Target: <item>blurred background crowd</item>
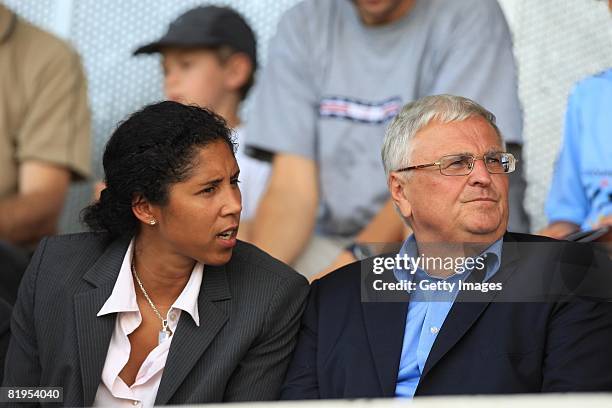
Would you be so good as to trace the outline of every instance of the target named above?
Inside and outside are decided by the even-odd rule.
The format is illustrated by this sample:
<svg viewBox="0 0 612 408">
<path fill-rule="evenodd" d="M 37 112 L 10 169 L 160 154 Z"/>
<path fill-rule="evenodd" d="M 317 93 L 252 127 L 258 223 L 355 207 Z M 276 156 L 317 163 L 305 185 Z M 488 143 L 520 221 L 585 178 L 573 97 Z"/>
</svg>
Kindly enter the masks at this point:
<svg viewBox="0 0 612 408">
<path fill-rule="evenodd" d="M 48 196 L 36 201 L 35 195 L 26 200 L 48 208 L 48 219 L 58 220 L 57 230 L 39 220 L 33 220 L 32 234 L 23 234 L 27 227 L 17 227 L 23 233 L 6 232 L 0 238 L 3 242 L 23 249 L 25 260 L 40 236 L 57 231 L 61 233 L 76 232 L 85 229 L 79 221 L 79 212 L 103 188 L 101 159 L 104 146 L 113 130 L 126 115 L 148 103 L 173 97 L 168 76 L 174 56 L 160 53 L 160 49 L 141 50 L 145 55 L 133 55 L 138 48 L 164 36 L 170 23 L 183 13 L 203 3 L 195 1 L 134 1 L 111 2 L 60 0 L 2 0 L 3 4 L 23 19 L 50 33 L 70 46 L 53 45 L 46 48 L 50 59 L 65 59 L 80 57 L 84 78 L 80 77 L 77 58 L 71 64 L 74 73 L 70 83 L 62 81 L 50 92 L 59 98 L 62 85 L 74 96 L 69 115 L 73 123 L 64 123 L 57 128 L 66 134 L 45 137 L 65 137 L 69 146 L 63 158 L 50 160 L 56 165 L 65 164 L 70 171 L 62 176 L 45 173 L 47 178 L 34 177 L 38 184 L 57 185 L 53 190 L 61 192 L 69 186 L 65 201 Z M 552 186 L 554 164 L 560 153 L 568 109 L 568 97 L 578 82 L 602 72 L 612 66 L 612 25 L 607 1 L 585 0 L 498 0 L 510 30 L 517 75 L 516 84 L 523 119 L 522 134 L 505 135 L 508 142 L 523 141 L 520 164 L 527 186 L 523 205 L 530 220 L 521 227 L 532 232 L 542 231 L 550 222 L 545 211 L 547 198 Z M 282 15 L 297 4 L 299 0 L 234 0 L 206 2 L 213 5 L 231 7 L 243 16 L 256 38 L 256 51 L 241 50 L 248 58 L 234 67 L 238 71 L 256 67 L 254 92 L 247 92 L 245 102 L 234 101 L 238 111 L 231 114 L 222 111 L 227 107 L 213 106 L 235 128 L 242 128 L 240 117 L 256 123 L 267 108 L 256 109 L 254 97 L 272 57 L 282 55 L 268 50 Z M 264 193 L 270 169 L 263 156 L 250 150 L 255 159 L 250 175 L 257 171 L 256 191 L 248 194 L 259 196 Z M 489 81 L 485 71 L 479 92 L 503 98 L 506 91 L 516 85 L 494 80 Z M 292 253 L 277 253 L 262 240 L 253 240 L 281 259 L 294 264 L 305 244 Z M 320 196 L 319 223 L 311 228 L 326 232 L 327 211 L 325 198 Z M 341 232 L 340 247 L 349 244 L 359 230 L 332 227 L 330 231 Z M 244 150 L 247 143 L 259 146 L 260 135 L 250 133 L 246 144 L 239 134 L 239 154 L 252 160 Z M 1 160 L 25 160 L 37 153 L 17 150 Z M 5 201 L 22 188 L 14 184 L 0 191 L 0 204 Z M 8 93 L 1 101 L 3 110 L 10 110 L 21 102 Z M 243 210 L 243 219 L 255 219 L 257 198 L 250 198 L 253 204 Z M 18 218 L 19 212 L 5 205 L 0 219 Z M 306 274 L 311 275 L 334 259 L 335 255 L 309 269 Z M 484 101 L 501 122 L 510 121 L 506 112 L 498 112 Z M 39 108 L 37 122 L 47 120 L 48 107 Z M 245 225 L 243 234 L 258 234 L 253 225 Z M 4 29 L 0 34 L 7 35 L 13 23 L 6 19 Z M 41 142 L 30 149 L 46 150 L 48 145 Z M 610 212 L 610 197 L 604 196 L 605 211 Z M 476 65 L 462 69 L 481 75 Z M 12 263 L 20 265 L 19 253 L 13 253 Z M 512 70 L 502 63 L 492 71 Z M 261 100 L 269 105 L 272 96 L 260 96 Z M 595 148 L 588 154 L 608 154 Z M 364 226 L 372 216 L 371 212 L 364 215 Z M 274 82 L 274 73 L 268 73 L 267 82 Z M 378 156 L 379 146 L 372 146 L 374 156 Z M 604 173 L 601 184 L 612 178 Z M 563 183 L 568 178 L 559 178 L 555 183 Z M 558 236 L 566 235 L 571 229 L 562 231 Z M 375 236 L 369 241 L 384 241 Z M 583 219 L 573 222 L 581 227 Z M 258 123 L 253 129 L 265 129 Z M 305 21 L 318 16 L 304 16 Z M 492 2 L 483 0 L 483 6 Z"/>
</svg>

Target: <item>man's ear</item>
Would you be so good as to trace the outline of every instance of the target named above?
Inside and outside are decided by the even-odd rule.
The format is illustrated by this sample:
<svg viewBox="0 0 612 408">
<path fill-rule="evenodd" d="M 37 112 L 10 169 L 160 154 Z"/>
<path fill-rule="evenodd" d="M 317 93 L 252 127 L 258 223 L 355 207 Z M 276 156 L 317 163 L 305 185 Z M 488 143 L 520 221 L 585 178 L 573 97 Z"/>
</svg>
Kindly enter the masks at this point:
<svg viewBox="0 0 612 408">
<path fill-rule="evenodd" d="M 225 74 L 225 85 L 229 90 L 236 91 L 245 85 L 249 79 L 254 68 L 251 59 L 244 53 L 239 52 L 230 56 L 224 64 Z"/>
<path fill-rule="evenodd" d="M 407 187 L 408 182 L 407 182 L 405 176 L 396 172 L 390 172 L 388 179 L 388 186 L 393 202 L 405 219 L 409 219 L 412 214 L 412 210 Z"/>
<path fill-rule="evenodd" d="M 132 211 L 136 218 L 145 224 L 150 225 L 155 225 L 159 220 L 157 214 L 158 212 L 154 206 L 146 200 L 142 194 L 136 194 L 132 199 Z"/>
</svg>

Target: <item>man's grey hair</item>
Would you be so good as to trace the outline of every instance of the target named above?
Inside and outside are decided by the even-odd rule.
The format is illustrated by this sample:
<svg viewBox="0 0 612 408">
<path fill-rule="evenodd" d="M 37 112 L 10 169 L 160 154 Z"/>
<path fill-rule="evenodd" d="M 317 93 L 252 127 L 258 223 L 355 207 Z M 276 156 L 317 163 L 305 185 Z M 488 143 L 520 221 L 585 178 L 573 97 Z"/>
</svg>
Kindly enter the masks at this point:
<svg viewBox="0 0 612 408">
<path fill-rule="evenodd" d="M 381 154 L 386 176 L 391 172 L 410 165 L 410 158 L 412 151 L 412 142 L 418 132 L 432 122 L 445 123 L 463 121 L 476 116 L 482 117 L 491 125 L 499 137 L 505 151 L 505 143 L 496 123 L 495 115 L 470 99 L 458 96 L 443 94 L 442 95 L 426 96 L 404 106 L 401 111 L 393 120 L 386 131 Z"/>
</svg>

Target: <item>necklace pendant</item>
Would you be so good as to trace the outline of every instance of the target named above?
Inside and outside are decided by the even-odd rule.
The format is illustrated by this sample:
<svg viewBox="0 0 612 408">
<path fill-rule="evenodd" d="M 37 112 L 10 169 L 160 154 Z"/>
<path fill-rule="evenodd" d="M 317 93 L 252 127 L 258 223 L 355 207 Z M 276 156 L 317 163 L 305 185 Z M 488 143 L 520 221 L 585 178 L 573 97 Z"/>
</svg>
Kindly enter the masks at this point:
<svg viewBox="0 0 612 408">
<path fill-rule="evenodd" d="M 160 344 L 169 339 L 172 333 L 168 327 L 168 323 L 167 320 L 162 320 L 162 328 L 159 333 L 158 336 L 158 344 Z"/>
<path fill-rule="evenodd" d="M 160 330 L 158 336 L 158 344 L 160 344 L 170 338 L 171 334 L 171 332 L 167 329 L 164 328 Z"/>
</svg>

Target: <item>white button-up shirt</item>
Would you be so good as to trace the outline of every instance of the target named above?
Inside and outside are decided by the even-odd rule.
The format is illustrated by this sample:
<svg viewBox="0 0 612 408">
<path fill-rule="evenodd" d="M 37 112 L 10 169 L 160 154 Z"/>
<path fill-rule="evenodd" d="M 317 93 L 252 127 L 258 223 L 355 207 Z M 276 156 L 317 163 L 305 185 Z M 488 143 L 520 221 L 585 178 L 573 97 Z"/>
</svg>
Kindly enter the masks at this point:
<svg viewBox="0 0 612 408">
<path fill-rule="evenodd" d="M 172 340 L 176 334 L 177 325 L 182 311 L 189 313 L 198 327 L 199 325 L 198 299 L 203 273 L 203 264 L 197 262 L 192 272 L 190 278 L 182 292 L 170 308 L 167 315 L 168 326 L 173 334 L 169 339 L 161 343 L 151 351 L 142 364 L 138 372 L 134 383 L 130 387 L 120 378 L 119 374 L 128 361 L 131 349 L 128 336 L 141 325 L 142 319 L 138 306 L 131 268 L 134 242 L 133 239 L 127 250 L 117 279 L 111 294 L 96 316 L 118 313 L 102 373 L 102 378 L 95 397 L 93 406 L 131 407 L 136 406 L 153 407 Z"/>
</svg>

